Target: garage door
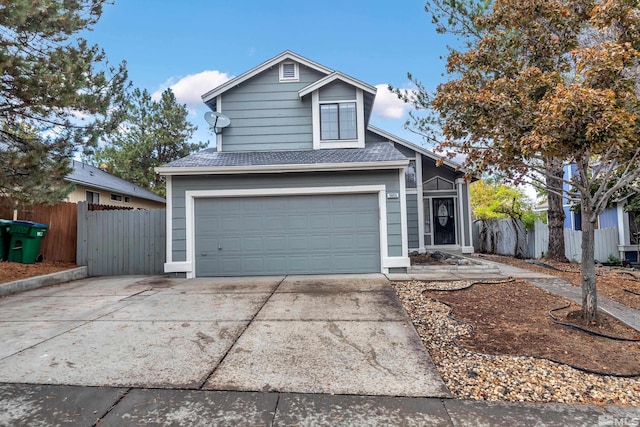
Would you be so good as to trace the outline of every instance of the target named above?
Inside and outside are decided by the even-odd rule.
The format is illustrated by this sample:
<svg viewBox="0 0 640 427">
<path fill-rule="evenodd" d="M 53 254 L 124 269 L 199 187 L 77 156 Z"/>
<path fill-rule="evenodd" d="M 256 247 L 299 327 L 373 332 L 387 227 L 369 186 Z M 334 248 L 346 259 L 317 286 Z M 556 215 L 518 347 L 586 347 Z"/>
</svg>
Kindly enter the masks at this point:
<svg viewBox="0 0 640 427">
<path fill-rule="evenodd" d="M 380 271 L 380 249 L 377 194 L 321 195 L 195 199 L 195 258 L 196 276 L 272 275 L 293 274 L 360 273 Z"/>
</svg>

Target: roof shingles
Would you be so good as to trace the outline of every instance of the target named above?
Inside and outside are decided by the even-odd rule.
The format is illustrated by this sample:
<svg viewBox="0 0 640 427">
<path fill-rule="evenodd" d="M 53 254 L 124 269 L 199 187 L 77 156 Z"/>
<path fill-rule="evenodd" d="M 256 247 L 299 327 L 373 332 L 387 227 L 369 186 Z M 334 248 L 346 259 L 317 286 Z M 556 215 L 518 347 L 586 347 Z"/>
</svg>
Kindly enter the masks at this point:
<svg viewBox="0 0 640 427">
<path fill-rule="evenodd" d="M 219 152 L 212 148 L 204 150 L 172 162 L 164 166 L 168 168 L 215 167 L 287 165 L 328 164 L 357 163 L 385 162 L 406 160 L 405 156 L 393 147 L 391 142 L 367 143 L 365 148 L 288 151 L 244 152 Z"/>
<path fill-rule="evenodd" d="M 151 192 L 118 177 L 109 174 L 96 167 L 73 160 L 71 164 L 72 168 L 72 172 L 66 176 L 66 180 L 75 183 L 123 194 L 163 203 L 166 202 L 165 199 Z"/>
</svg>

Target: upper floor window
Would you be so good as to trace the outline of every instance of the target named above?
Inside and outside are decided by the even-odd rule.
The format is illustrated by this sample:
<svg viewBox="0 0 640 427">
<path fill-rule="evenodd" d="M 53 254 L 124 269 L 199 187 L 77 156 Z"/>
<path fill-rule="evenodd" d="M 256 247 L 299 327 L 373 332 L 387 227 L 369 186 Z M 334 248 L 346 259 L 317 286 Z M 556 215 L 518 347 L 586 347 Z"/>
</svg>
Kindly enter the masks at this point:
<svg viewBox="0 0 640 427">
<path fill-rule="evenodd" d="M 298 64 L 294 62 L 284 62 L 280 64 L 280 73 L 279 80 L 282 82 L 294 82 L 299 81 Z"/>
<path fill-rule="evenodd" d="M 321 97 L 318 89 L 312 92 L 313 149 L 363 148 L 365 144 L 365 124 L 363 90 L 357 89 L 352 99 L 344 94 L 331 94 Z"/>
<path fill-rule="evenodd" d="M 357 123 L 356 102 L 344 102 L 342 103 L 326 103 L 320 105 L 320 126 L 321 140 L 350 140 L 357 139 Z"/>
</svg>

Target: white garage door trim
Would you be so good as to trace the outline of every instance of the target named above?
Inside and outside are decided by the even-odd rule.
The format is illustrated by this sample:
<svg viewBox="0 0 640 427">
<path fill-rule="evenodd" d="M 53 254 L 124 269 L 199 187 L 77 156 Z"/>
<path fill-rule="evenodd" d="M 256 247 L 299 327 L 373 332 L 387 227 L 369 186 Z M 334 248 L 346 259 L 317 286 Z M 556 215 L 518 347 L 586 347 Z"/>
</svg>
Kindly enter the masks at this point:
<svg viewBox="0 0 640 427">
<path fill-rule="evenodd" d="M 185 272 L 188 278 L 195 278 L 194 256 L 195 252 L 195 237 L 194 233 L 195 221 L 195 198 L 216 198 L 270 196 L 339 194 L 378 193 L 379 216 L 380 248 L 382 273 L 388 273 L 389 268 L 409 266 L 409 257 L 388 257 L 387 230 L 386 189 L 384 185 L 364 185 L 359 186 L 313 187 L 291 188 L 240 189 L 218 190 L 194 190 L 185 192 L 186 243 L 186 262 L 166 262 L 165 267 L 165 272 Z M 402 233 L 406 236 L 406 227 L 404 223 Z M 405 213 L 401 205 L 401 215 L 404 219 Z"/>
</svg>

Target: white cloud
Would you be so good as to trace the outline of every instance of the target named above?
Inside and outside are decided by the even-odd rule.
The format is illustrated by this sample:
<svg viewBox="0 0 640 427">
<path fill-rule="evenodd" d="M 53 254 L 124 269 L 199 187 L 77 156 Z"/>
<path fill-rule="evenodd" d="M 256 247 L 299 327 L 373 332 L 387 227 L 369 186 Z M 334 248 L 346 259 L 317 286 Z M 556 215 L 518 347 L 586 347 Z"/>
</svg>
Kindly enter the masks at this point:
<svg viewBox="0 0 640 427">
<path fill-rule="evenodd" d="M 377 92 L 373 109 L 373 114 L 383 118 L 397 119 L 402 118 L 407 111 L 411 108 L 410 105 L 399 99 L 398 99 L 397 95 L 390 91 L 387 84 L 376 84 Z"/>
<path fill-rule="evenodd" d="M 185 76 L 177 79 L 173 77 L 167 80 L 157 91 L 152 94 L 152 98 L 156 100 L 160 99 L 161 93 L 167 88 L 171 88 L 180 104 L 186 104 L 191 110 L 202 106 L 203 104 L 201 96 L 205 93 L 213 89 L 227 81 L 231 78 L 228 74 L 215 70 L 206 70 L 199 73 Z"/>
</svg>

